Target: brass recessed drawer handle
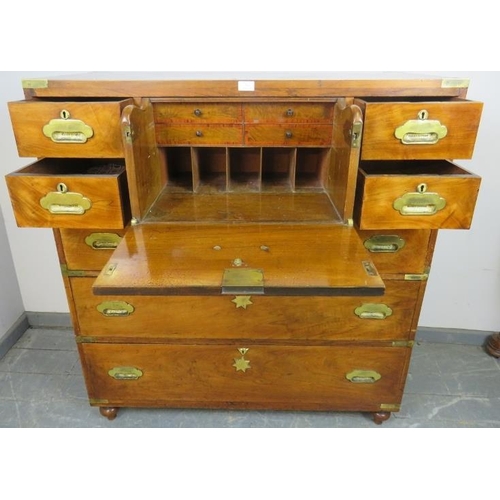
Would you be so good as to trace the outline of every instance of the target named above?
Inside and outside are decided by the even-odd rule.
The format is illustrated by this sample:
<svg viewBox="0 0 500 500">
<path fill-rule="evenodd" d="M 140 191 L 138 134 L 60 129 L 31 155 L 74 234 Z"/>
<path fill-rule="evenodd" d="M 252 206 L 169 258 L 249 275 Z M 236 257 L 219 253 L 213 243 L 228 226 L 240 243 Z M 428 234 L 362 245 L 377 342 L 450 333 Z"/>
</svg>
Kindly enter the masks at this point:
<svg viewBox="0 0 500 500">
<path fill-rule="evenodd" d="M 292 138 L 293 137 L 293 133 L 290 131 L 286 131 L 285 133 L 285 137 L 288 139 Z"/>
<path fill-rule="evenodd" d="M 86 143 L 88 139 L 92 137 L 94 133 L 92 127 L 80 120 L 70 118 L 70 113 L 66 110 L 62 110 L 60 113 L 60 118 L 50 120 L 42 129 L 43 134 L 54 142 L 59 143 L 81 144 Z"/>
<path fill-rule="evenodd" d="M 120 367 L 115 367 L 108 371 L 108 374 L 113 378 L 117 380 L 136 380 L 143 376 L 143 372 L 139 369 L 134 367 L 128 366 L 124 366 Z"/>
<path fill-rule="evenodd" d="M 201 109 L 198 108 L 194 110 L 194 115 L 198 117 L 199 117 L 203 114 L 201 110 Z"/>
<path fill-rule="evenodd" d="M 417 119 L 410 120 L 395 129 L 395 137 L 400 140 L 402 144 L 409 145 L 431 145 L 436 143 L 447 135 L 447 127 L 443 125 L 437 120 L 428 120 L 428 112 L 425 110 L 420 110 L 417 115 Z"/>
<path fill-rule="evenodd" d="M 393 208 L 398 211 L 402 216 L 427 216 L 435 214 L 446 206 L 446 199 L 442 197 L 437 193 L 433 192 L 427 192 L 427 185 L 423 183 L 418 185 L 415 192 L 406 193 L 404 194 L 393 202 Z"/>
<path fill-rule="evenodd" d="M 364 241 L 364 245 L 370 252 L 375 253 L 395 253 L 402 249 L 405 245 L 405 240 L 397 235 L 375 235 Z"/>
<path fill-rule="evenodd" d="M 135 308 L 130 304 L 124 301 L 108 301 L 100 303 L 97 307 L 97 309 L 104 317 L 125 317 L 129 316 L 134 312 Z"/>
<path fill-rule="evenodd" d="M 92 233 L 85 238 L 85 243 L 90 247 L 95 250 L 105 250 L 116 249 L 118 245 L 122 238 L 121 236 L 115 233 Z"/>
<path fill-rule="evenodd" d="M 350 382 L 355 383 L 374 383 L 380 380 L 381 376 L 378 372 L 371 370 L 354 370 L 351 372 L 346 374 L 345 376 Z"/>
<path fill-rule="evenodd" d="M 90 199 L 77 192 L 69 192 L 65 183 L 58 183 L 57 188 L 56 186 L 57 191 L 47 193 L 45 196 L 40 199 L 40 205 L 54 215 L 82 215 L 93 206 Z"/>
<path fill-rule="evenodd" d="M 383 320 L 392 315 L 393 312 L 391 308 L 385 304 L 377 303 L 365 303 L 355 309 L 354 312 L 360 319 L 368 319 Z"/>
</svg>

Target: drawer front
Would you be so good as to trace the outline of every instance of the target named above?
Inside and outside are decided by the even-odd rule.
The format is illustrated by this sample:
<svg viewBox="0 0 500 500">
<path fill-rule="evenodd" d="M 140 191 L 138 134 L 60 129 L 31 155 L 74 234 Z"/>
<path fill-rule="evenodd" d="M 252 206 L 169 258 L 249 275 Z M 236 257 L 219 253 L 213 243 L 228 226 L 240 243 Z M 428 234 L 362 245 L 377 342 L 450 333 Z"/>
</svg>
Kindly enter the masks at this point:
<svg viewBox="0 0 500 500">
<path fill-rule="evenodd" d="M 400 230 L 396 231 L 358 231 L 360 238 L 364 241 L 364 246 L 369 250 L 370 256 L 376 267 L 378 272 L 384 277 L 387 275 L 414 274 L 420 274 L 424 273 L 426 264 L 426 258 L 431 234 L 431 230 Z"/>
<path fill-rule="evenodd" d="M 448 102 L 390 103 L 365 103 L 365 119 L 361 155 L 362 160 L 409 159 L 468 159 L 472 157 L 482 110 L 482 103 L 462 101 L 452 101 Z"/>
<path fill-rule="evenodd" d="M 181 339 L 192 338 L 250 340 L 362 340 L 366 341 L 408 339 L 420 287 L 419 282 L 389 281 L 384 296 L 370 297 L 303 297 L 226 295 L 222 296 L 97 296 L 92 293 L 93 278 L 71 278 L 71 285 L 75 301 L 81 335 L 117 339 Z"/>
<path fill-rule="evenodd" d="M 282 103 L 278 104 L 248 104 L 244 106 L 244 118 L 246 123 L 278 123 L 282 122 L 287 123 L 331 123 L 333 118 L 333 104 L 311 103 Z"/>
<path fill-rule="evenodd" d="M 479 177 L 448 162 L 434 162 L 419 173 L 419 166 L 398 169 L 381 165 L 379 170 L 360 167 L 356 196 L 355 219 L 360 229 L 466 229 L 470 227 L 481 181 Z"/>
<path fill-rule="evenodd" d="M 89 173 L 76 173 L 73 168 L 76 161 L 69 162 L 45 159 L 9 175 L 6 179 L 17 223 L 21 227 L 86 228 L 106 228 L 110 227 L 123 228 L 128 223 L 129 217 L 127 186 L 124 166 L 104 165 L 82 170 Z"/>
<path fill-rule="evenodd" d="M 331 144 L 332 140 L 332 125 L 319 125 L 315 124 L 307 125 L 288 124 L 270 125 L 261 125 L 245 124 L 245 143 L 249 145 L 253 145 L 296 146 L 326 146 Z"/>
<path fill-rule="evenodd" d="M 193 125 L 156 125 L 156 138 L 159 145 L 241 145 L 243 141 L 243 126 L 204 124 L 199 124 Z"/>
<path fill-rule="evenodd" d="M 173 406 L 228 407 L 242 405 L 249 408 L 274 408 L 359 410 L 374 411 L 380 409 L 380 405 L 397 405 L 401 402 L 404 379 L 411 350 L 407 348 L 345 347 L 308 347 L 265 345 L 160 345 L 80 344 L 89 395 L 90 399 L 118 406 Z"/>
<path fill-rule="evenodd" d="M 61 229 L 61 239 L 68 269 L 73 270 L 100 271 L 105 266 L 122 237 L 124 230 L 106 228 L 97 230 Z"/>
<path fill-rule="evenodd" d="M 169 124 L 176 123 L 193 123 L 197 124 L 216 123 L 220 124 L 225 123 L 236 123 L 242 121 L 242 112 L 240 104 L 206 103 L 155 103 L 153 106 L 155 123 L 165 123 Z"/>
<path fill-rule="evenodd" d="M 91 158 L 123 158 L 121 126 L 121 113 L 123 108 L 132 101 L 125 100 L 113 102 L 47 102 L 29 101 L 13 102 L 9 103 L 9 111 L 18 149 L 19 155 L 23 157 L 52 157 Z"/>
</svg>

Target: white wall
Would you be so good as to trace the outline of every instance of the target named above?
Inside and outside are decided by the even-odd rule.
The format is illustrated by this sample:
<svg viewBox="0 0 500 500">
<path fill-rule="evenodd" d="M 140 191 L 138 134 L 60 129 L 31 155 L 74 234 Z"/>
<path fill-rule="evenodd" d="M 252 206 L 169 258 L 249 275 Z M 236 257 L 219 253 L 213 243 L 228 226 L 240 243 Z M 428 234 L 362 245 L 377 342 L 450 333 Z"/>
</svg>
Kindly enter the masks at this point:
<svg viewBox="0 0 500 500">
<path fill-rule="evenodd" d="M 440 231 L 434 260 L 420 322 L 420 326 L 457 328 L 493 331 L 500 329 L 500 222 L 497 216 L 500 212 L 500 169 L 497 165 L 496 152 L 500 139 L 500 98 L 497 90 L 500 86 L 500 73 L 484 72 L 426 72 L 430 75 L 468 77 L 472 81 L 467 98 L 484 102 L 485 105 L 473 160 L 456 162 L 462 166 L 482 176 L 483 181 L 471 231 Z M 0 182 L 0 205 L 2 208 L 26 311 L 54 312 L 68 312 L 51 231 L 47 229 L 20 229 L 16 227 L 4 182 Z M 0 73 L 0 139 L 0 176 L 27 164 L 31 160 L 18 158 L 13 134 L 10 127 L 5 101 L 23 99 L 20 80 L 26 77 L 49 76 L 58 72 L 27 72 L 21 73 Z"/>
</svg>

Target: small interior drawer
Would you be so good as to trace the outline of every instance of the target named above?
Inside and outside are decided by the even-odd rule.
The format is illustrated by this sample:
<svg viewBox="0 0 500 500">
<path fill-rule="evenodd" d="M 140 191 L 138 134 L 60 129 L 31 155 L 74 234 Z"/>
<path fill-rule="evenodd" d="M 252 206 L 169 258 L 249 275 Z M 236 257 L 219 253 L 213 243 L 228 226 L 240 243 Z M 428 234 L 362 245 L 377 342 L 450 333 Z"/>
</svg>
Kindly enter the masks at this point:
<svg viewBox="0 0 500 500">
<path fill-rule="evenodd" d="M 241 145 L 243 141 L 243 129 L 241 125 L 200 123 L 190 125 L 188 124 L 184 125 L 172 124 L 174 125 L 160 124 L 156 124 L 156 137 L 158 145 L 162 146 L 171 145 Z"/>
<path fill-rule="evenodd" d="M 246 123 L 278 123 L 282 122 L 289 123 L 306 123 L 310 122 L 317 123 L 332 123 L 334 103 L 297 103 L 289 102 L 287 103 L 275 103 L 253 104 L 248 104 L 244 106 L 244 118 Z"/>
<path fill-rule="evenodd" d="M 327 146 L 331 144 L 332 140 L 332 125 L 310 124 L 311 125 L 298 124 L 257 125 L 254 124 L 245 124 L 245 143 L 249 145 L 258 146 Z"/>
<path fill-rule="evenodd" d="M 482 103 L 456 99 L 446 101 L 388 102 L 371 102 L 364 100 L 357 100 L 357 104 L 364 110 L 364 125 L 361 156 L 362 160 L 415 159 L 468 159 L 472 157 L 482 110 Z"/>
<path fill-rule="evenodd" d="M 409 229 L 468 229 L 471 223 L 481 180 L 478 176 L 450 162 L 437 160 L 437 161 L 376 162 L 361 162 L 358 174 L 355 208 L 355 220 L 360 229 L 384 229 L 388 228 Z"/>
<path fill-rule="evenodd" d="M 118 158 L 124 156 L 122 145 L 121 120 L 121 114 L 124 107 L 133 101 L 129 99 L 123 100 L 91 102 L 78 102 L 21 101 L 9 103 L 9 111 L 18 149 L 19 155 L 23 157 L 59 157 L 82 158 Z"/>
<path fill-rule="evenodd" d="M 21 227 L 88 228 L 124 228 L 129 219 L 128 196 L 125 168 L 122 160 L 107 161 L 99 160 L 85 160 L 43 159 L 6 176 L 7 183 L 17 223 Z"/>
<path fill-rule="evenodd" d="M 153 104 L 154 116 L 155 123 L 233 123 L 242 121 L 242 115 L 241 104 L 221 103 L 194 102 L 184 103 L 160 103 L 158 102 Z"/>
</svg>

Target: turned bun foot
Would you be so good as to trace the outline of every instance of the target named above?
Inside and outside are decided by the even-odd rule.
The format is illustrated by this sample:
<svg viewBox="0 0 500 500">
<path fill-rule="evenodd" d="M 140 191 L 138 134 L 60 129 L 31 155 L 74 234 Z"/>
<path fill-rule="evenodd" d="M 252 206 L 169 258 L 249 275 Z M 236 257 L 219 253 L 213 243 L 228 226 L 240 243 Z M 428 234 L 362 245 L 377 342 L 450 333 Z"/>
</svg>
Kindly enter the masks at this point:
<svg viewBox="0 0 500 500">
<path fill-rule="evenodd" d="M 391 415 L 391 412 L 375 412 L 377 413 L 373 413 L 373 419 L 375 423 L 375 424 L 380 425 L 385 421 L 389 419 Z"/>
<path fill-rule="evenodd" d="M 99 410 L 101 415 L 105 417 L 109 420 L 113 420 L 117 417 L 118 408 L 114 407 L 100 407 Z"/>
<path fill-rule="evenodd" d="M 500 358 L 500 333 L 495 333 L 497 334 L 490 335 L 487 340 L 485 346 L 487 353 L 492 356 L 498 358 Z"/>
</svg>

